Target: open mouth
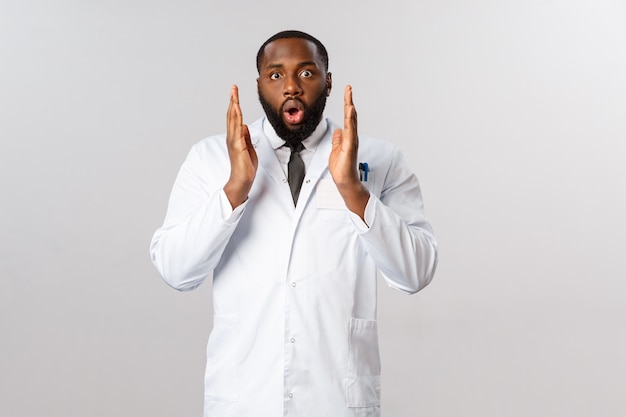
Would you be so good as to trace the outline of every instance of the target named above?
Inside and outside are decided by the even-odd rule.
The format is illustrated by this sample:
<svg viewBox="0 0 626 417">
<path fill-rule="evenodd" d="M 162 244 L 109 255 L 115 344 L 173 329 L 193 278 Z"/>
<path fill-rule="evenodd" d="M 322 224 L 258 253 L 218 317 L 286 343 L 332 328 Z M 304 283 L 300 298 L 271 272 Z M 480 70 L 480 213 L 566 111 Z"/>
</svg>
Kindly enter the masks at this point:
<svg viewBox="0 0 626 417">
<path fill-rule="evenodd" d="M 304 115 L 304 105 L 298 100 L 292 99 L 286 101 L 283 105 L 283 117 L 286 123 L 291 125 L 295 125 L 299 124 L 303 121 Z"/>
</svg>

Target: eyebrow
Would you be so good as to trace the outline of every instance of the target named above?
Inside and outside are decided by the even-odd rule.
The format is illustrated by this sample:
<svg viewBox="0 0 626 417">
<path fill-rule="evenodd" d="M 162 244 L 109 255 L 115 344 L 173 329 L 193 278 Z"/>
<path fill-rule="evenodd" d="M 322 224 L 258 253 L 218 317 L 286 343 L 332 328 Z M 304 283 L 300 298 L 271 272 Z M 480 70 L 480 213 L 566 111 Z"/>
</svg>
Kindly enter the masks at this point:
<svg viewBox="0 0 626 417">
<path fill-rule="evenodd" d="M 300 68 L 306 66 L 317 66 L 317 63 L 314 61 L 305 61 L 298 63 L 297 67 Z M 277 64 L 268 64 L 265 69 L 270 69 L 283 68 L 284 66 L 285 65 L 281 64 L 275 63 Z"/>
</svg>

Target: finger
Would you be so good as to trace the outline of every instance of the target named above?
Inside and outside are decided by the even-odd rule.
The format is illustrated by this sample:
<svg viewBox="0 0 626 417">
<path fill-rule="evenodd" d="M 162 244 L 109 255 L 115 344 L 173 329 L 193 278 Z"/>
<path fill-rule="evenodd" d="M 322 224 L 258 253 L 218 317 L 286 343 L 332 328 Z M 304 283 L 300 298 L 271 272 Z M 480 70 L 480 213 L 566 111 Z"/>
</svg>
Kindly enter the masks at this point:
<svg viewBox="0 0 626 417">
<path fill-rule="evenodd" d="M 344 135 L 345 139 L 343 149 L 347 150 L 351 149 L 357 142 L 357 134 L 356 115 L 356 111 L 353 103 L 352 92 L 352 87 L 348 84 L 345 89 L 344 98 Z"/>
<path fill-rule="evenodd" d="M 243 119 L 241 110 L 239 104 L 238 89 L 237 85 L 233 85 L 231 89 L 229 108 L 227 114 L 227 137 L 230 137 L 231 140 L 238 140 L 241 136 L 241 128 L 243 123 Z"/>
<path fill-rule="evenodd" d="M 229 99 L 229 104 L 227 112 L 227 132 L 232 133 L 234 130 L 234 122 L 235 116 L 234 118 L 235 112 L 234 112 L 235 92 L 235 86 L 234 84 L 231 88 Z"/>
<path fill-rule="evenodd" d="M 347 119 L 349 119 L 352 112 L 351 111 L 351 107 L 353 106 L 352 99 L 352 89 L 350 85 L 346 85 L 344 92 L 344 126 L 345 124 Z"/>
<path fill-rule="evenodd" d="M 352 86 L 348 85 L 345 87 L 344 94 L 344 130 L 348 127 L 352 112 L 352 98 L 351 87 Z"/>
<path fill-rule="evenodd" d="M 233 91 L 234 85 L 231 89 L 229 97 L 229 103 L 227 113 L 227 123 L 231 122 L 230 121 L 233 104 Z"/>
<path fill-rule="evenodd" d="M 346 85 L 344 93 L 344 104 L 347 105 L 353 105 L 352 96 L 352 89 L 351 85 Z"/>
<path fill-rule="evenodd" d="M 238 87 L 237 85 L 233 85 L 232 90 L 232 96 L 233 107 L 235 115 L 237 126 L 241 126 L 243 124 L 241 108 L 240 107 L 239 97 L 238 92 Z"/>
<path fill-rule="evenodd" d="M 232 97 L 234 102 L 238 104 L 239 102 L 238 90 L 238 86 L 235 84 L 233 84 L 231 90 L 231 97 Z"/>
<path fill-rule="evenodd" d="M 243 124 L 241 130 L 242 136 L 245 142 L 247 147 L 250 148 L 252 147 L 252 144 L 250 135 L 248 127 L 246 124 Z"/>
<path fill-rule="evenodd" d="M 352 124 L 352 128 L 356 131 L 357 124 L 356 126 L 357 115 L 356 108 L 353 101 L 353 93 L 352 88 L 349 84 L 346 88 L 345 101 L 347 103 L 349 111 L 349 119 L 351 120 Z"/>
</svg>

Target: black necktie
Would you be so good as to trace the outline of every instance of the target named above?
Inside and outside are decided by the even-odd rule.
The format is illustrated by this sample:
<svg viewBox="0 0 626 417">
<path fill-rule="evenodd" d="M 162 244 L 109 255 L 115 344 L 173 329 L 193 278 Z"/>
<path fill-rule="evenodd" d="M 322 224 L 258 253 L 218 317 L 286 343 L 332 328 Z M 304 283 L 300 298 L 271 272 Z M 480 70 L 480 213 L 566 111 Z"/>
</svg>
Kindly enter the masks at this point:
<svg viewBox="0 0 626 417">
<path fill-rule="evenodd" d="M 300 154 L 304 147 L 301 142 L 294 144 L 285 144 L 292 150 L 288 164 L 288 180 L 292 195 L 294 206 L 297 202 L 301 187 L 305 174 L 305 166 Z"/>
</svg>

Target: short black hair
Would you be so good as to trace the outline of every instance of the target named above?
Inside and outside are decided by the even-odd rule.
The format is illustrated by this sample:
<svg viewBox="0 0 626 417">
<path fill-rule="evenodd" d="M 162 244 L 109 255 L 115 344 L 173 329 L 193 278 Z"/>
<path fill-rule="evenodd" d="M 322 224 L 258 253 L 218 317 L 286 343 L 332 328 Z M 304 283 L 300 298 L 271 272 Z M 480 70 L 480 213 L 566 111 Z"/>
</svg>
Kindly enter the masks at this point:
<svg viewBox="0 0 626 417">
<path fill-rule="evenodd" d="M 323 62 L 325 71 L 328 71 L 329 60 L 327 51 L 324 45 L 316 38 L 304 32 L 295 30 L 287 30 L 275 34 L 263 43 L 258 52 L 256 60 L 257 70 L 260 74 L 260 68 L 262 59 L 263 59 L 265 47 L 270 43 L 278 39 L 297 38 L 304 39 L 313 42 L 316 46 L 319 55 Z"/>
</svg>

